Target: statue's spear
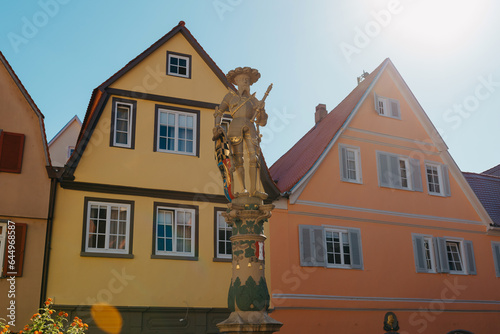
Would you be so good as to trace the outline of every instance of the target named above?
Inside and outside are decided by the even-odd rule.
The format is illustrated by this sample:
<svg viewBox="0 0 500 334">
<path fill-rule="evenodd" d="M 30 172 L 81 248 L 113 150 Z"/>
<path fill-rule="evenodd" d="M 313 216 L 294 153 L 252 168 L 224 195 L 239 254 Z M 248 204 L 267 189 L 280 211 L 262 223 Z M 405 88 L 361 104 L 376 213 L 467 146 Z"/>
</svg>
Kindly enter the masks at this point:
<svg viewBox="0 0 500 334">
<path fill-rule="evenodd" d="M 260 102 L 261 106 L 260 106 L 257 108 L 253 118 L 251 119 L 256 123 L 257 127 L 256 128 L 259 141 L 260 142 L 261 135 L 260 134 L 259 124 L 256 121 L 257 116 L 258 116 L 262 109 L 261 105 L 262 107 L 263 101 L 264 103 L 266 99 L 273 87 L 273 86 L 272 82 L 268 87 L 261 101 Z"/>
</svg>

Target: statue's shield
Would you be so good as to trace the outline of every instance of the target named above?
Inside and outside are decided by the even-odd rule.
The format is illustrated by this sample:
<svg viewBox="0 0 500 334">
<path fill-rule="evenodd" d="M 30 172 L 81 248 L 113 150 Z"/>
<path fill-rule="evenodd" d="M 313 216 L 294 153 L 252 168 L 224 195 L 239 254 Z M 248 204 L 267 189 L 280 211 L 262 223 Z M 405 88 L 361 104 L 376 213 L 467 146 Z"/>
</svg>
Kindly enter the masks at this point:
<svg viewBox="0 0 500 334">
<path fill-rule="evenodd" d="M 234 199 L 234 195 L 232 192 L 232 183 L 231 160 L 231 148 L 225 132 L 221 131 L 218 136 L 215 140 L 215 156 L 223 181 L 224 191 L 225 195 L 229 202 L 232 202 L 232 199 Z"/>
</svg>

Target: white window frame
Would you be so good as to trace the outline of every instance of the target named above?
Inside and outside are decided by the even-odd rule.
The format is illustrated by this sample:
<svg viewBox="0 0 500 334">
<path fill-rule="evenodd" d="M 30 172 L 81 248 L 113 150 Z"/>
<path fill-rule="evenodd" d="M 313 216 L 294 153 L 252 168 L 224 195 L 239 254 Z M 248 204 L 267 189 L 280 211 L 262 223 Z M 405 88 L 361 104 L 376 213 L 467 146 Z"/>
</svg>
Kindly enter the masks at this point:
<svg viewBox="0 0 500 334">
<path fill-rule="evenodd" d="M 425 173 L 428 192 L 429 194 L 443 196 L 444 194 L 444 188 L 441 164 L 435 163 L 425 162 Z M 436 168 L 438 180 L 439 192 L 433 191 L 431 191 L 431 186 L 430 188 L 429 180 L 428 167 Z"/>
<path fill-rule="evenodd" d="M 186 78 L 190 78 L 190 65 L 191 67 L 190 61 L 191 61 L 190 57 L 172 53 L 168 53 L 167 70 L 167 74 L 169 75 Z M 173 72 L 171 72 L 171 59 L 173 58 L 182 59 L 186 61 L 186 73 L 185 75 Z M 180 67 L 180 65 L 172 65 L 175 66 Z"/>
<path fill-rule="evenodd" d="M 3 269 L 4 260 L 5 256 L 5 252 L 7 244 L 7 232 L 8 224 L 3 222 L 0 222 L 1 231 L 0 232 L 0 276 L 2 275 Z"/>
<path fill-rule="evenodd" d="M 228 242 L 231 243 L 230 238 L 229 240 L 230 237 L 225 240 L 220 240 L 219 236 L 220 230 L 224 231 L 226 236 L 228 231 L 232 234 L 232 227 L 228 225 L 225 219 L 222 215 L 222 211 L 217 211 L 217 220 L 216 225 L 217 223 L 216 238 L 216 257 L 218 258 L 227 259 L 231 259 L 232 257 L 232 250 L 230 254 L 226 254 L 224 249 L 224 253 L 221 253 L 220 246 L 219 242 L 224 242 L 224 243 Z M 221 222 L 222 224 L 224 226 L 221 226 Z"/>
<path fill-rule="evenodd" d="M 409 190 L 413 190 L 412 179 L 412 171 L 409 160 L 407 157 L 398 156 L 399 170 L 399 176 L 401 184 L 401 188 L 404 189 Z M 401 169 L 401 162 L 403 162 L 405 166 L 405 171 L 406 175 L 407 187 L 403 186 L 403 177 Z"/>
<path fill-rule="evenodd" d="M 113 138 L 113 146 L 119 147 L 132 148 L 132 132 L 134 112 L 133 113 L 134 104 L 119 101 L 115 101 L 115 110 L 113 122 L 114 129 Z M 117 142 L 117 136 L 118 130 L 117 126 L 118 118 L 118 108 L 124 106 L 128 109 L 128 116 L 127 139 L 127 143 L 125 144 Z"/>
<path fill-rule="evenodd" d="M 349 238 L 349 231 L 346 229 L 342 229 L 325 227 L 324 230 L 325 256 L 326 266 L 329 268 L 351 268 L 351 246 Z M 328 247 L 327 234 L 330 233 L 338 233 L 339 237 L 340 247 L 340 254 L 341 262 L 340 264 L 334 263 L 330 263 L 328 260 L 328 255 L 331 254 L 335 257 L 335 251 L 333 247 L 333 253 L 328 251 Z M 349 264 L 345 264 L 345 255 L 343 247 L 343 241 L 344 237 L 347 238 L 347 243 L 349 247 Z"/>
<path fill-rule="evenodd" d="M 85 252 L 92 253 L 126 254 L 130 253 L 131 215 L 131 205 L 129 204 L 108 202 L 92 201 L 88 201 L 86 210 L 87 210 L 85 237 Z M 106 208 L 105 239 L 104 243 L 105 247 L 103 248 L 99 248 L 89 247 L 90 234 L 91 210 L 93 205 L 97 205 L 99 211 L 101 206 Z M 111 215 L 110 213 L 112 208 L 124 209 L 126 210 L 125 229 L 125 247 L 122 249 L 109 248 L 109 242 L 111 235 Z M 117 224 L 117 232 L 119 228 Z"/>
<path fill-rule="evenodd" d="M 197 114 L 195 113 L 178 111 L 164 108 L 159 108 L 157 118 L 158 116 L 157 125 L 157 139 L 156 137 L 157 145 L 157 151 L 160 152 L 172 153 L 193 156 L 197 155 L 197 130 L 198 123 Z M 192 138 L 193 146 L 193 152 L 189 152 L 179 151 L 178 147 L 179 143 L 179 116 L 181 115 L 193 118 L 193 140 Z M 167 138 L 166 146 L 165 150 L 160 148 L 160 138 L 161 132 L 160 130 L 162 125 L 167 125 L 160 122 L 162 114 L 167 114 L 167 119 L 169 114 L 173 114 L 175 117 L 175 129 L 174 146 L 174 150 L 168 150 L 168 137 Z M 167 136 L 168 136 L 168 129 L 167 130 Z"/>
<path fill-rule="evenodd" d="M 423 236 L 424 244 L 423 242 L 424 248 L 424 257 L 426 264 L 427 269 L 429 273 L 436 273 L 436 256 L 434 248 L 434 244 L 432 236 Z M 428 253 L 426 247 L 425 249 L 426 243 L 428 246 Z M 428 267 L 429 263 L 430 261 L 431 268 Z"/>
<path fill-rule="evenodd" d="M 196 240 L 196 209 L 177 207 L 157 206 L 156 210 L 155 233 L 154 247 L 155 255 L 172 256 L 193 257 L 195 256 Z M 177 221 L 179 213 L 191 213 L 191 233 L 190 237 L 191 243 L 191 251 L 187 252 L 177 251 Z M 160 211 L 167 211 L 172 212 L 172 251 L 158 250 L 158 238 L 167 238 L 165 237 L 160 237 L 158 232 L 159 228 L 158 219 Z"/>
<path fill-rule="evenodd" d="M 462 266 L 462 270 L 452 270 L 448 258 L 448 266 L 450 266 L 449 273 L 452 274 L 467 274 L 467 272 L 466 268 L 468 268 L 467 260 L 465 255 L 463 239 L 455 238 L 451 238 L 445 237 L 446 245 L 446 249 L 447 257 L 449 256 L 448 245 L 448 243 L 458 244 L 459 250 L 458 255 L 459 253 L 460 259 L 460 265 Z"/>
<path fill-rule="evenodd" d="M 375 100 L 375 111 L 376 109 L 378 115 L 395 119 L 397 119 L 401 120 L 401 111 L 400 104 L 398 100 L 385 97 L 379 96 L 375 93 L 374 98 L 375 96 L 374 102 Z M 392 107 L 394 104 L 397 105 L 397 116 L 394 116 L 393 113 Z"/>
<path fill-rule="evenodd" d="M 340 144 L 339 146 L 340 162 L 340 176 L 342 181 L 356 183 L 362 184 L 361 158 L 360 149 L 359 147 Z M 348 177 L 344 177 L 344 168 L 348 168 L 348 156 L 349 152 L 353 153 L 354 155 L 355 172 L 356 176 L 355 178 L 350 178 L 348 169 L 345 172 Z M 346 153 L 345 158 L 346 160 L 344 164 L 344 158 L 342 154 L 343 149 Z"/>
</svg>

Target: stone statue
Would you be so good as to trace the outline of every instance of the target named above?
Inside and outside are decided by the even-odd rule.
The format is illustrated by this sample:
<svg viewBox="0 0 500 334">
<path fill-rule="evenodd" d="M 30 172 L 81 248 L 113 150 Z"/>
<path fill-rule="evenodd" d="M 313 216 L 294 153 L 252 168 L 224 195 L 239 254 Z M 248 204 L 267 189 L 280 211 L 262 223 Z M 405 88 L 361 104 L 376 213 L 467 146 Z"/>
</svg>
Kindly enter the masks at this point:
<svg viewBox="0 0 500 334">
<path fill-rule="evenodd" d="M 256 93 L 250 94 L 250 86 L 260 78 L 260 74 L 258 70 L 247 67 L 239 67 L 227 73 L 227 78 L 230 83 L 237 85 L 238 89 L 235 93 L 231 88 L 215 111 L 215 123 L 213 140 L 217 141 L 224 140 L 228 141 L 230 160 L 229 173 L 236 172 L 236 176 L 243 192 L 234 194 L 234 197 L 256 197 L 262 199 L 268 198 L 266 193 L 257 190 L 257 177 L 260 166 L 260 142 L 261 136 L 259 132 L 259 126 L 266 126 L 268 117 L 265 111 L 265 99 L 272 87 L 272 83 L 269 87 L 263 99 L 259 101 L 255 96 Z M 249 171 L 247 171 L 250 183 L 249 189 L 247 190 L 245 179 L 244 156 L 244 145 L 248 153 L 249 161 Z M 233 117 L 226 135 L 224 130 L 221 125 L 222 119 L 225 113 Z M 231 200 L 231 191 L 225 195 Z M 224 171 L 219 164 L 224 179 Z M 227 188 L 226 179 L 225 180 L 225 188 Z M 230 186 L 230 178 L 228 182 Z"/>
</svg>

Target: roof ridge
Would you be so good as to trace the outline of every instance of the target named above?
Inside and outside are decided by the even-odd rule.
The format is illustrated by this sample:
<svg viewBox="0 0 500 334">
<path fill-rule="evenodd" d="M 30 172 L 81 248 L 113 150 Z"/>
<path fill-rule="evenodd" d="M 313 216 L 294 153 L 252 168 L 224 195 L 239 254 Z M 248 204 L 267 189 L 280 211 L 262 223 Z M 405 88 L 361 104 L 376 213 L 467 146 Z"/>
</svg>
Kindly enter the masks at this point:
<svg viewBox="0 0 500 334">
<path fill-rule="evenodd" d="M 479 173 L 469 172 L 462 172 L 462 174 L 469 174 L 467 175 L 482 177 L 495 179 L 499 181 L 500 181 L 500 176 L 488 174 Z"/>
</svg>

